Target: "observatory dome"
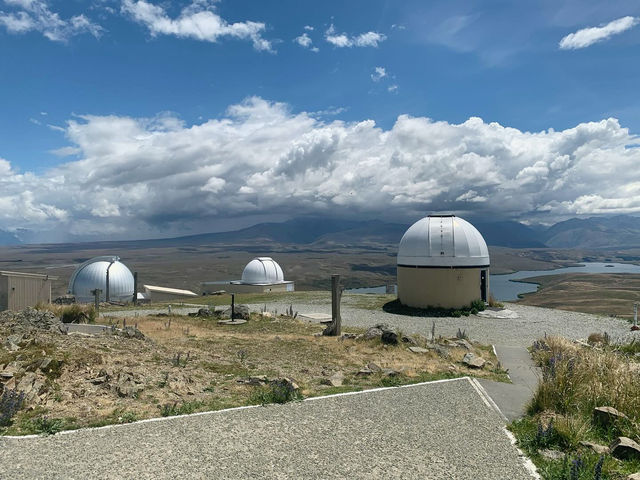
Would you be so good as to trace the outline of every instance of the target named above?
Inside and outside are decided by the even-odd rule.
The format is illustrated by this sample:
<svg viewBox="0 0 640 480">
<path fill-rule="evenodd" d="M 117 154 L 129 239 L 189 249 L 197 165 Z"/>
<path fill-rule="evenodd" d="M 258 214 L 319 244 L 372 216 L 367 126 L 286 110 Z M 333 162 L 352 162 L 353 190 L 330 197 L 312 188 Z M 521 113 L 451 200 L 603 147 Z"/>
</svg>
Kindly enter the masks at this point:
<svg viewBox="0 0 640 480">
<path fill-rule="evenodd" d="M 488 267 L 490 263 L 488 249 L 485 241 L 480 233 L 473 225 L 461 218 L 453 215 L 429 215 L 413 224 L 406 232 L 400 242 L 397 260 L 398 266 L 419 267 Z"/>
<path fill-rule="evenodd" d="M 271 257 L 257 257 L 250 261 L 243 270 L 241 282 L 248 284 L 272 284 L 284 282 L 284 276 L 281 267 Z"/>
<path fill-rule="evenodd" d="M 69 293 L 73 294 L 78 302 L 84 303 L 93 301 L 95 297 L 90 291 L 97 289 L 101 289 L 100 299 L 106 299 L 106 291 L 107 269 L 109 273 L 109 299 L 113 301 L 127 302 L 132 299 L 134 291 L 134 278 L 132 273 L 124 264 L 120 262 L 120 258 L 116 256 L 102 256 L 90 259 L 79 266 L 71 277 L 69 285 Z"/>
</svg>

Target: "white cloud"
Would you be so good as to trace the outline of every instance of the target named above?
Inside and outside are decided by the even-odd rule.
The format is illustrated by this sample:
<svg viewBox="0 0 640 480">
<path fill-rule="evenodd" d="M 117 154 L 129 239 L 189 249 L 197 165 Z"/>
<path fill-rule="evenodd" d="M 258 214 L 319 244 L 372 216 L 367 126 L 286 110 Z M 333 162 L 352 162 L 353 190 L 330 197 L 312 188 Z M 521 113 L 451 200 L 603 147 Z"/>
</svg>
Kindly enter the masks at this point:
<svg viewBox="0 0 640 480">
<path fill-rule="evenodd" d="M 255 49 L 261 51 L 273 51 L 271 42 L 261 37 L 266 28 L 265 23 L 252 21 L 229 23 L 214 12 L 214 2 L 205 0 L 196 0 L 190 5 L 182 10 L 179 16 L 174 19 L 170 18 L 163 7 L 143 0 L 123 0 L 121 10 L 135 21 L 147 27 L 152 36 L 163 35 L 171 35 L 181 38 L 190 38 L 202 41 L 215 42 L 224 37 L 228 37 L 251 41 Z"/>
<path fill-rule="evenodd" d="M 604 41 L 614 35 L 619 34 L 632 28 L 637 25 L 640 21 L 639 19 L 631 16 L 625 16 L 598 27 L 591 27 L 582 29 L 563 37 L 559 43 L 559 49 L 578 49 L 585 48 L 596 43 Z"/>
<path fill-rule="evenodd" d="M 396 84 L 392 84 L 394 85 L 390 85 L 387 89 L 388 92 L 393 93 L 397 93 L 398 89 L 398 85 Z"/>
<path fill-rule="evenodd" d="M 354 36 L 349 36 L 345 33 L 337 34 L 333 24 L 325 31 L 325 40 L 329 43 L 339 48 L 364 47 L 378 47 L 380 43 L 386 40 L 386 36 L 378 32 L 371 31 Z"/>
<path fill-rule="evenodd" d="M 304 28 L 304 30 L 310 31 L 314 31 L 314 27 L 313 26 L 305 25 Z"/>
<path fill-rule="evenodd" d="M 328 120 L 313 113 L 293 113 L 287 105 L 253 97 L 228 108 L 226 115 L 189 126 L 174 114 L 163 114 L 155 118 L 85 115 L 68 120 L 64 129 L 70 145 L 59 153 L 74 153 L 77 157 L 42 174 L 18 173 L 7 160 L 0 159 L 0 229 L 14 231 L 18 228 L 43 231 L 83 234 L 98 232 L 135 236 L 178 234 L 189 228 L 202 230 L 227 218 L 272 215 L 289 216 L 320 214 L 381 218 L 409 222 L 429 211 L 451 211 L 463 215 L 487 215 L 528 220 L 553 220 L 576 214 L 640 213 L 640 149 L 626 147 L 639 141 L 614 119 L 586 123 L 561 131 L 525 132 L 473 117 L 459 124 L 401 115 L 390 129 L 382 129 L 371 120 L 354 121 Z"/>
<path fill-rule="evenodd" d="M 301 35 L 295 38 L 294 41 L 304 48 L 310 49 L 310 50 L 314 52 L 318 52 L 319 50 L 318 48 L 313 46 L 313 41 L 306 32 Z"/>
<path fill-rule="evenodd" d="M 61 18 L 58 13 L 51 11 L 46 1 L 42 0 L 4 0 L 5 4 L 18 10 L 9 12 L 0 11 L 0 25 L 4 26 L 10 34 L 21 34 L 33 31 L 39 32 L 52 41 L 66 42 L 71 36 L 88 33 L 99 39 L 104 30 L 101 26 L 91 21 L 83 14 L 74 16 L 66 20 Z"/>
<path fill-rule="evenodd" d="M 375 72 L 371 74 L 371 78 L 374 82 L 378 82 L 379 81 L 383 78 L 387 76 L 386 69 L 383 67 L 375 67 L 374 71 Z"/>
</svg>

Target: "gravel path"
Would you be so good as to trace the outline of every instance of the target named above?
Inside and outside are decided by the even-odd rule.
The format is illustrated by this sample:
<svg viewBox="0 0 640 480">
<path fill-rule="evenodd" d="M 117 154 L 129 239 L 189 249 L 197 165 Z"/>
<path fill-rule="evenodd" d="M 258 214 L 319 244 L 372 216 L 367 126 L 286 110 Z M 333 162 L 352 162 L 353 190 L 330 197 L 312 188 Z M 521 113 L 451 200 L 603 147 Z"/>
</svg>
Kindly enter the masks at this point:
<svg viewBox="0 0 640 480">
<path fill-rule="evenodd" d="M 341 307 L 342 324 L 346 326 L 368 327 L 380 323 L 386 323 L 397 327 L 405 333 L 419 333 L 431 337 L 432 320 L 436 322 L 435 335 L 454 336 L 459 328 L 465 331 L 472 340 L 487 344 L 529 347 L 535 339 L 548 335 L 557 335 L 572 339 L 586 339 L 590 333 L 607 331 L 613 339 L 630 339 L 634 337 L 640 339 L 640 332 L 630 332 L 628 323 L 623 320 L 589 314 L 522 305 L 514 303 L 504 305 L 518 314 L 518 319 L 497 319 L 474 316 L 455 318 L 451 317 L 433 318 L 414 317 L 387 313 L 380 310 L 370 310 L 347 307 Z M 308 313 L 322 313 L 331 314 L 331 303 L 327 304 L 293 305 L 293 309 L 301 314 Z M 268 309 L 283 312 L 290 304 L 268 304 Z M 263 305 L 251 305 L 252 310 L 259 310 Z"/>
<path fill-rule="evenodd" d="M 29 478 L 100 479 L 247 478 L 363 478 L 413 478 L 436 479 L 519 480 L 533 478 L 523 465 L 523 460 L 505 433 L 502 419 L 487 403 L 468 379 L 449 381 L 347 395 L 327 397 L 296 403 L 188 416 L 100 429 L 84 430 L 49 437 L 27 438 L 0 438 L 3 460 L 0 464 L 0 478 L 22 479 Z"/>
</svg>

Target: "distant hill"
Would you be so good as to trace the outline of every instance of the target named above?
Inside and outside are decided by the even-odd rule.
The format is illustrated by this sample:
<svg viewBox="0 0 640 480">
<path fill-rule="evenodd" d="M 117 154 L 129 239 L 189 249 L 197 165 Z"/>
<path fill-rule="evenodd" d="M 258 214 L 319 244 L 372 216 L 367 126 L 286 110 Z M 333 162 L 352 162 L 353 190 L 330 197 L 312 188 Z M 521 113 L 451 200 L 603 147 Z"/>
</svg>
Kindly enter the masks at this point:
<svg viewBox="0 0 640 480">
<path fill-rule="evenodd" d="M 488 223 L 484 222 L 471 222 L 480 231 L 488 245 L 515 248 L 541 248 L 546 246 L 542 240 L 540 232 L 518 222 L 512 221 L 504 221 Z"/>
<path fill-rule="evenodd" d="M 17 245 L 22 243 L 20 239 L 13 234 L 9 232 L 1 230 L 0 231 L 0 245 Z"/>
<path fill-rule="evenodd" d="M 558 248 L 577 248 L 636 247 L 640 246 L 640 217 L 622 215 L 610 217 L 594 217 L 583 219 L 572 219 L 555 224 L 542 233 L 542 239 L 549 247 Z"/>
<path fill-rule="evenodd" d="M 397 245 L 409 225 L 383 222 L 378 220 L 368 221 L 347 220 L 322 217 L 306 217 L 293 219 L 280 223 L 262 223 L 236 231 L 202 234 L 172 238 L 141 240 L 86 242 L 82 246 L 100 249 L 134 249 L 173 246 L 177 247 L 212 244 L 265 245 L 271 243 L 298 245 L 314 245 L 318 247 L 330 247 L 334 245 Z M 572 219 L 558 223 L 548 228 L 532 227 L 513 221 L 484 222 L 479 219 L 471 221 L 482 234 L 489 245 L 516 248 L 603 248 L 640 247 L 640 217 L 628 216 L 596 217 L 584 219 Z M 0 245 L 14 245 L 22 242 L 11 233 L 0 231 Z M 78 243 L 56 244 L 56 250 L 76 250 Z"/>
</svg>

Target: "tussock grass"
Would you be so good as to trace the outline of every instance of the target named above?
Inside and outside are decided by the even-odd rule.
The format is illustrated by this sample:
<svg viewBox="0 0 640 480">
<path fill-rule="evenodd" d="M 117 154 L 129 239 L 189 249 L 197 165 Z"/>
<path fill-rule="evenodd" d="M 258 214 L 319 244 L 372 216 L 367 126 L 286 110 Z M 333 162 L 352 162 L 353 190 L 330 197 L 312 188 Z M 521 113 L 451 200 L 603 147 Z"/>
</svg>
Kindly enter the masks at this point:
<svg viewBox="0 0 640 480">
<path fill-rule="evenodd" d="M 534 350 L 534 357 L 542 369 L 543 377 L 529 407 L 529 413 L 533 414 L 547 410 L 563 414 L 578 414 L 589 417 L 596 406 L 611 406 L 626 414 L 636 422 L 640 421 L 640 377 L 630 366 L 631 360 L 612 349 L 603 349 L 585 348 L 562 338 L 550 337 L 544 342 L 543 347 Z"/>
<path fill-rule="evenodd" d="M 537 465 L 542 478 L 553 480 L 582 479 L 623 479 L 629 474 L 640 470 L 640 461 L 618 460 L 609 455 L 599 455 L 579 442 L 586 441 L 607 445 L 617 436 L 626 436 L 640 442 L 640 376 L 632 364 L 635 357 L 627 353 L 628 347 L 608 344 L 605 336 L 593 334 L 590 338 L 591 347 L 574 343 L 560 337 L 551 337 L 535 342 L 532 351 L 534 359 L 542 369 L 542 377 L 529 405 L 526 417 L 511 424 L 519 444 Z M 605 427 L 594 422 L 593 409 L 602 406 L 610 406 L 625 414 L 629 419 L 620 419 Z M 560 460 L 550 460 L 539 453 L 544 449 L 560 450 L 566 455 Z"/>
</svg>

